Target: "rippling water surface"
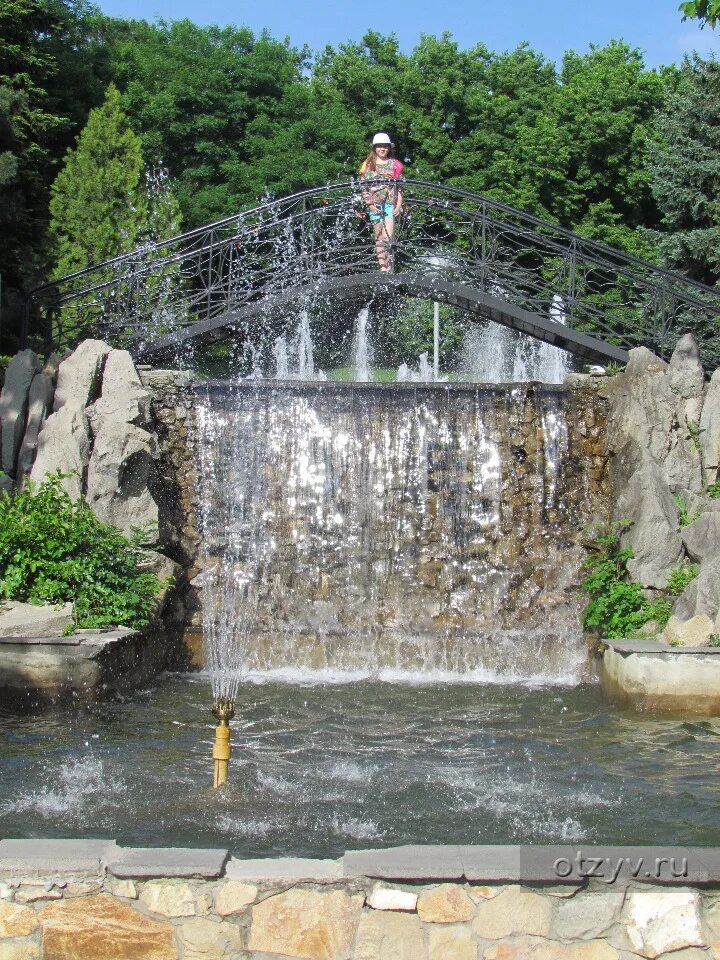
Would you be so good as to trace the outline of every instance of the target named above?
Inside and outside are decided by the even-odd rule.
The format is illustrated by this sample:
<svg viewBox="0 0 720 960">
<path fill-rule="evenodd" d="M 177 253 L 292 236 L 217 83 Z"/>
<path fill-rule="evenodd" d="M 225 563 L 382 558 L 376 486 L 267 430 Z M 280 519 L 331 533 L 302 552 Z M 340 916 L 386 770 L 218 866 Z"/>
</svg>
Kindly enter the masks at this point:
<svg viewBox="0 0 720 960">
<path fill-rule="evenodd" d="M 202 677 L 174 676 L 125 702 L 104 703 L 82 711 L 54 708 L 29 717 L 0 708 L 0 836 L 106 836 L 137 845 L 221 845 L 243 855 L 336 855 L 345 849 L 411 843 L 641 843 L 720 844 L 720 822 L 717 785 L 720 721 L 646 718 L 605 705 L 596 686 L 559 687 L 441 684 L 421 686 L 364 681 L 307 685 L 255 682 L 241 688 L 233 734 L 232 785 L 226 793 L 212 793 L 210 687 Z"/>
</svg>

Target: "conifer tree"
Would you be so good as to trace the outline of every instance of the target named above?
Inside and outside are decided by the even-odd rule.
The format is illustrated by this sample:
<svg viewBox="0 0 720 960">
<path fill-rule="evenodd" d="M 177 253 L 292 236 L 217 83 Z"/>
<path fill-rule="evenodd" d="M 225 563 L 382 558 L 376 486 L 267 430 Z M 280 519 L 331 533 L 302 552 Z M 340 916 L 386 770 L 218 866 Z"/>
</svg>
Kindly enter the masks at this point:
<svg viewBox="0 0 720 960">
<path fill-rule="evenodd" d="M 59 277 L 135 248 L 147 228 L 149 216 L 146 182 L 140 139 L 133 131 L 121 107 L 120 95 L 114 85 L 109 85 L 103 105 L 90 112 L 87 123 L 77 140 L 77 147 L 68 151 L 65 164 L 52 186 L 50 230 L 55 249 L 55 276 Z"/>
<path fill-rule="evenodd" d="M 714 60 L 704 61 L 696 54 L 684 61 L 678 87 L 667 96 L 665 106 L 657 119 L 657 137 L 650 146 L 649 165 L 653 179 L 653 191 L 667 229 L 661 240 L 661 251 L 668 265 L 710 285 L 720 281 L 720 64 Z"/>
</svg>

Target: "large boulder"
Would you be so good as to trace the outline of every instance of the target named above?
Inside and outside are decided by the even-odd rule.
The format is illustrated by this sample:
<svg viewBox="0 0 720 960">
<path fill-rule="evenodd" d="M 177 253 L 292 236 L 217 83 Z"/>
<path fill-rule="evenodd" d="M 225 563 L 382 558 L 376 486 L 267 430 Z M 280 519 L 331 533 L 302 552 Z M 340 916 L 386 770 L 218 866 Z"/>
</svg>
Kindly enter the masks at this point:
<svg viewBox="0 0 720 960">
<path fill-rule="evenodd" d="M 699 424 L 703 400 L 705 377 L 697 344 L 692 334 L 685 334 L 678 342 L 672 355 L 667 372 L 669 386 L 676 399 L 676 407 L 679 422 Z"/>
<path fill-rule="evenodd" d="M 713 373 L 705 395 L 699 424 L 700 430 L 700 441 L 704 470 L 704 479 L 706 484 L 710 484 L 720 480 L 720 368 Z"/>
<path fill-rule="evenodd" d="M 639 468 L 647 463 L 657 464 L 673 494 L 683 489 L 698 492 L 702 489 L 701 463 L 696 432 L 700 415 L 702 388 L 699 378 L 702 368 L 697 366 L 694 339 L 683 337 L 668 365 L 644 347 L 631 349 L 629 362 L 624 373 L 613 380 L 606 388 L 610 402 L 608 422 L 608 447 L 612 454 L 613 482 L 616 490 L 621 490 Z"/>
<path fill-rule="evenodd" d="M 102 371 L 105 359 L 112 349 L 102 341 L 90 339 L 84 341 L 66 358 L 59 364 L 53 410 L 58 412 L 66 403 L 74 403 L 85 408 L 99 396 Z"/>
<path fill-rule="evenodd" d="M 24 434 L 28 408 L 28 398 L 31 385 L 35 376 L 41 368 L 41 361 L 32 350 L 27 349 L 15 354 L 10 361 L 6 371 L 4 384 L 0 396 L 0 427 L 1 435 L 0 458 L 0 469 L 15 477 L 17 458 Z"/>
<path fill-rule="evenodd" d="M 720 557 L 720 512 L 708 512 L 703 514 L 696 520 L 681 531 L 682 540 L 686 551 L 690 559 L 698 563 L 702 563 L 714 557 Z"/>
<path fill-rule="evenodd" d="M 39 434 L 36 458 L 30 473 L 30 478 L 36 482 L 41 482 L 45 476 L 58 470 L 70 475 L 63 479 L 62 484 L 69 496 L 74 500 L 78 499 L 82 493 L 82 483 L 84 472 L 90 459 L 90 433 L 84 407 L 70 400 L 57 412 L 47 418 Z"/>
<path fill-rule="evenodd" d="M 701 567 L 699 575 L 687 586 L 674 605 L 673 612 L 674 616 L 681 620 L 688 620 L 700 614 L 705 614 L 714 622 L 720 612 L 720 555 L 713 558 L 706 560 Z"/>
<path fill-rule="evenodd" d="M 26 426 L 17 461 L 17 475 L 19 479 L 29 473 L 35 459 L 40 431 L 52 407 L 53 393 L 53 385 L 50 377 L 45 371 L 35 374 L 30 388 L 28 400 L 28 409 Z"/>
<path fill-rule="evenodd" d="M 93 433 L 96 434 L 104 423 L 111 421 L 130 423 L 143 427 L 148 426 L 150 414 L 150 393 L 143 387 L 130 355 L 127 351 L 113 349 L 108 353 L 103 370 L 101 396 L 87 411 Z"/>
<path fill-rule="evenodd" d="M 647 464 L 635 472 L 623 490 L 615 506 L 614 513 L 615 519 L 626 519 L 632 522 L 621 538 L 622 548 L 632 548 L 633 557 L 628 563 L 630 578 L 646 587 L 660 589 L 666 587 L 669 574 L 676 567 L 682 552 L 682 542 L 678 528 L 677 509 L 659 467 L 652 464 Z"/>
<path fill-rule="evenodd" d="M 714 631 L 713 621 L 705 614 L 699 614 L 688 620 L 680 620 L 675 616 L 671 616 L 662 634 L 662 640 L 672 646 L 707 646 Z"/>
<path fill-rule="evenodd" d="M 134 425 L 110 420 L 103 423 L 96 436 L 87 474 L 87 500 L 97 517 L 121 530 L 125 535 L 130 535 L 133 528 L 151 525 L 157 530 L 158 518 L 158 508 L 148 488 L 148 483 L 154 470 L 155 445 L 151 434 Z M 157 533 L 148 538 L 148 542 L 157 542 Z"/>
</svg>

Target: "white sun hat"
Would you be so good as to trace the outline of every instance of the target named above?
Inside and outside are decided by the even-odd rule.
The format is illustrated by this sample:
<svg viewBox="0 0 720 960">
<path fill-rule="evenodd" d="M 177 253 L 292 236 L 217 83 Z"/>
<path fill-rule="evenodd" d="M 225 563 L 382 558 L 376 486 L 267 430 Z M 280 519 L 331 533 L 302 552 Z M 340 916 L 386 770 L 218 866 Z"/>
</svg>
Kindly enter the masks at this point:
<svg viewBox="0 0 720 960">
<path fill-rule="evenodd" d="M 379 132 L 374 135 L 372 143 L 373 147 L 382 145 L 383 146 L 392 146 L 392 142 L 388 134 L 384 132 Z"/>
</svg>

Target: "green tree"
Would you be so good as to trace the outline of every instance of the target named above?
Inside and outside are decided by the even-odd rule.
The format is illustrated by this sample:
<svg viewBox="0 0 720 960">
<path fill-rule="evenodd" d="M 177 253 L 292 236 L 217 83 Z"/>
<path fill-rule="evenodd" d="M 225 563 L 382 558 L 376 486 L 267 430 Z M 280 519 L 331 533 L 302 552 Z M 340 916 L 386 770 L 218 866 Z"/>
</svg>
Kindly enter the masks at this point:
<svg viewBox="0 0 720 960">
<path fill-rule="evenodd" d="M 171 23 L 115 22 L 112 37 L 115 82 L 123 92 L 123 104 L 143 144 L 143 153 L 150 163 L 167 167 L 175 185 L 185 224 L 189 227 L 202 225 L 252 203 L 259 195 L 244 193 L 257 178 L 236 175 L 239 167 L 252 165 L 257 156 L 247 156 L 248 127 L 259 117 L 273 119 L 282 113 L 284 97 L 301 81 L 307 54 L 264 33 L 257 37 L 248 28 L 201 27 L 186 20 Z M 291 170 L 295 156 L 291 153 L 280 158 L 283 167 Z M 228 164 L 232 170 L 232 182 L 228 181 Z"/>
<path fill-rule="evenodd" d="M 135 248 L 148 223 L 148 202 L 140 138 L 133 132 L 121 107 L 119 91 L 112 84 L 108 89 L 104 104 L 90 113 L 87 124 L 78 138 L 76 149 L 68 151 L 64 167 L 53 184 L 50 205 L 51 221 L 50 228 L 55 250 L 55 276 L 59 277 Z"/>
<path fill-rule="evenodd" d="M 720 0 L 689 0 L 680 4 L 679 9 L 684 13 L 683 20 L 690 18 L 699 19 L 702 27 L 707 24 L 714 29 L 720 19 Z"/>
<path fill-rule="evenodd" d="M 106 49 L 99 26 L 101 19 L 97 11 L 82 0 L 6 0 L 0 4 L 0 236 L 0 273 L 3 279 L 3 324 L 7 349 L 14 349 L 23 291 L 39 282 L 48 266 L 47 238 L 49 190 L 60 160 L 91 107 L 102 100 L 103 75 L 107 73 Z"/>
<path fill-rule="evenodd" d="M 662 214 L 663 233 L 659 234 L 661 251 L 668 265 L 710 285 L 720 282 L 720 64 L 714 60 L 703 60 L 696 54 L 684 60 L 678 83 L 668 94 L 663 108 L 658 115 L 655 135 L 649 144 L 648 171 L 652 179 L 653 192 Z"/>
</svg>

